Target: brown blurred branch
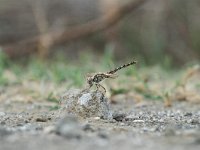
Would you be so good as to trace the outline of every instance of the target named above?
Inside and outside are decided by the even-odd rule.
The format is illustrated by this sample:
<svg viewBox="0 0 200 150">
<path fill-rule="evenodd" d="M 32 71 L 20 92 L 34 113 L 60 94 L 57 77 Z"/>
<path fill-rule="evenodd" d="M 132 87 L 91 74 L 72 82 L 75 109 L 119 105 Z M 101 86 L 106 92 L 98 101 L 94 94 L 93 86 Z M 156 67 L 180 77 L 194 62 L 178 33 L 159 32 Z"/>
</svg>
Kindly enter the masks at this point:
<svg viewBox="0 0 200 150">
<path fill-rule="evenodd" d="M 28 0 L 29 3 L 32 9 L 33 14 L 35 21 L 35 23 L 39 32 L 41 35 L 47 33 L 49 29 L 49 25 L 46 12 L 45 9 L 46 11 L 44 4 L 43 6 L 43 1 L 38 0 L 32 1 L 33 0 Z M 41 38 L 38 39 L 37 50 L 38 48 L 38 54 L 41 58 L 42 57 L 48 54 L 48 51 L 50 43 L 49 43 L 48 39 L 45 39 L 41 37 Z"/>
<path fill-rule="evenodd" d="M 58 45 L 66 43 L 70 41 L 79 39 L 98 33 L 107 29 L 111 27 L 117 23 L 123 18 L 142 5 L 146 0 L 135 0 L 123 6 L 122 6 L 111 14 L 102 16 L 102 17 L 98 19 L 84 24 L 58 31 L 54 31 L 29 39 L 10 45 L 3 46 L 3 50 L 11 57 L 23 56 L 37 51 L 38 46 L 37 46 L 39 42 L 43 41 L 47 41 L 49 45 L 49 48 Z"/>
</svg>

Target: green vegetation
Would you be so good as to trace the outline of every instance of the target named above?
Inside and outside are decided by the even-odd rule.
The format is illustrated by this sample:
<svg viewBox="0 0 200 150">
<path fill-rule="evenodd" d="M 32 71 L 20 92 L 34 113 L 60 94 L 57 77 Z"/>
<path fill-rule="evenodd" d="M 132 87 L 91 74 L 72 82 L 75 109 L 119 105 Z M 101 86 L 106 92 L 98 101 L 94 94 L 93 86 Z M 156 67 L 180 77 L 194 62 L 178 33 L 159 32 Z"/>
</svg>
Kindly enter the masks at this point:
<svg viewBox="0 0 200 150">
<path fill-rule="evenodd" d="M 32 58 L 25 64 L 21 62 L 17 62 L 11 61 L 0 51 L 0 88 L 9 89 L 19 89 L 22 91 L 21 95 L 27 95 L 32 100 L 38 99 L 39 100 L 44 100 L 51 103 L 53 103 L 56 105 L 48 109 L 54 110 L 59 108 L 58 94 L 63 91 L 72 88 L 84 88 L 86 83 L 85 76 L 86 78 L 87 73 L 108 71 L 129 61 L 115 61 L 113 57 L 112 47 L 107 47 L 103 55 L 97 57 L 91 53 L 87 56 L 86 53 L 80 53 L 78 60 L 70 61 L 61 57 L 56 57 L 50 60 L 41 60 L 37 58 Z M 166 91 L 174 91 L 187 82 L 180 80 L 185 75 L 187 80 L 197 73 L 197 67 L 192 68 L 188 71 L 184 69 L 177 71 L 170 67 L 170 62 L 167 58 L 163 66 L 146 66 L 138 61 L 138 65 L 129 67 L 118 72 L 118 78 L 103 82 L 109 86 L 105 87 L 109 90 L 111 96 L 121 94 L 137 93 L 145 99 L 156 100 L 170 99 L 170 95 L 166 97 L 163 93 Z M 199 84 L 195 84 L 194 88 L 199 91 Z M 165 87 L 161 86 L 165 84 Z"/>
</svg>

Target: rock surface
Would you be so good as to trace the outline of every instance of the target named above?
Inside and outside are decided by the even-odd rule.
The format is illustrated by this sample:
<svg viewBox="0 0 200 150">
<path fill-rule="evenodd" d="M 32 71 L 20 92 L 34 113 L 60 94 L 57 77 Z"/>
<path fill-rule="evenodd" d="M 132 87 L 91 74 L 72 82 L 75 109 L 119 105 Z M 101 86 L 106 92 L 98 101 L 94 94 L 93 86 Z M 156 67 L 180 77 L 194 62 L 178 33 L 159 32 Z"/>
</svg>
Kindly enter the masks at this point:
<svg viewBox="0 0 200 150">
<path fill-rule="evenodd" d="M 90 91 L 72 90 L 68 90 L 62 97 L 62 105 L 67 112 L 74 115 L 77 115 L 84 118 L 93 117 L 99 117 L 105 119 L 112 119 L 112 114 L 108 100 L 104 95 L 104 94 L 99 91 Z"/>
</svg>

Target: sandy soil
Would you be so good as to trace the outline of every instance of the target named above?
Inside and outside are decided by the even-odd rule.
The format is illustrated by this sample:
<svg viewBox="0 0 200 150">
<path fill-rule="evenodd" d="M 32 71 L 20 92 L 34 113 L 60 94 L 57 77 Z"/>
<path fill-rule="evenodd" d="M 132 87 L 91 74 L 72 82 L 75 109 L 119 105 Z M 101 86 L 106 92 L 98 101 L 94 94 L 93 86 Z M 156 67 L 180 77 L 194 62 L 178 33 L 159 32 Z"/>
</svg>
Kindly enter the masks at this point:
<svg viewBox="0 0 200 150">
<path fill-rule="evenodd" d="M 52 103 L 42 102 L 41 103 L 15 102 L 9 103 L 2 101 L 0 105 L 0 150 L 7 150 L 16 149 L 25 150 L 46 149 L 50 150 L 77 149 L 83 150 L 96 149 L 108 149 L 112 150 L 121 149 L 137 149 L 141 150 L 146 149 L 154 150 L 155 149 L 166 150 L 170 149 L 179 150 L 188 149 L 195 150 L 200 149 L 200 105 L 191 104 L 187 102 L 181 102 L 173 103 L 173 106 L 169 108 L 164 107 L 163 103 L 156 101 L 145 101 L 136 104 L 133 100 L 124 100 L 122 99 L 115 104 L 110 104 L 113 112 L 113 119 L 102 119 L 98 117 L 83 118 L 67 115 L 65 110 L 61 109 L 49 111 L 49 108 L 52 107 Z"/>
</svg>

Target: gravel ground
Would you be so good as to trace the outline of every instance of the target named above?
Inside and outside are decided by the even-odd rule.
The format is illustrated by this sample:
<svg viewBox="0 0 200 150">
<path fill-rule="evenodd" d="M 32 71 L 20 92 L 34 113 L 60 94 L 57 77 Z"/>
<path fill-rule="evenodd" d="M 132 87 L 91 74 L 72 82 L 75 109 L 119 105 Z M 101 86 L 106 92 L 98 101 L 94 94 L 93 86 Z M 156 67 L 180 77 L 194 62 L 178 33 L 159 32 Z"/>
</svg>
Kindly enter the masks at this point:
<svg viewBox="0 0 200 150">
<path fill-rule="evenodd" d="M 117 149 L 137 149 L 141 150 L 146 149 L 155 150 L 153 149 L 167 150 L 200 149 L 200 105 L 196 105 L 184 102 L 173 103 L 173 106 L 169 108 L 165 108 L 161 102 L 151 101 L 146 101 L 136 105 L 133 100 L 122 101 L 111 105 L 113 113 L 113 119 L 102 119 L 98 117 L 82 118 L 66 114 L 66 112 L 62 110 L 49 111 L 48 107 L 49 103 L 10 103 L 8 107 L 8 103 L 1 102 L 0 107 L 0 150 L 5 150 L 18 149 L 25 150 L 46 149 L 51 150 L 55 149 L 59 150 L 68 149 L 78 149 L 82 150 L 95 149 L 108 149 L 112 150 Z"/>
</svg>

